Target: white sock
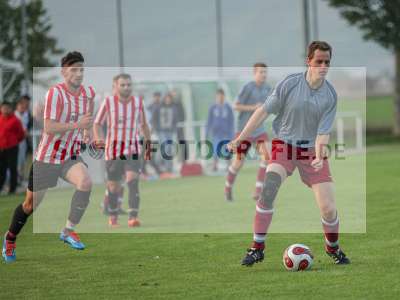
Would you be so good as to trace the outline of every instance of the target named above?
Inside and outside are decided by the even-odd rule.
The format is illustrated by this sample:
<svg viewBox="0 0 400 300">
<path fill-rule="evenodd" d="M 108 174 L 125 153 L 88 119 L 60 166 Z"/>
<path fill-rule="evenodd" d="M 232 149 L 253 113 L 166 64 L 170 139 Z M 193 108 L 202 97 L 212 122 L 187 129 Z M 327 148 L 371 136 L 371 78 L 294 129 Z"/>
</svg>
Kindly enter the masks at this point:
<svg viewBox="0 0 400 300">
<path fill-rule="evenodd" d="M 77 224 L 72 223 L 71 221 L 67 220 L 65 228 L 68 230 L 73 231 L 74 231 L 74 229 L 76 225 Z"/>
</svg>

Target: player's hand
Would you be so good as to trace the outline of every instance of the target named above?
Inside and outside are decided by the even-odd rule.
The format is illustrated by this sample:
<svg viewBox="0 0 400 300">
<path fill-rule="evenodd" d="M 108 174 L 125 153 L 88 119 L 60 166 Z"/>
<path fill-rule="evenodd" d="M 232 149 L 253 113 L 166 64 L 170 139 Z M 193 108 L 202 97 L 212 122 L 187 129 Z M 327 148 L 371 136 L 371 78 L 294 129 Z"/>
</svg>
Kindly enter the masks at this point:
<svg viewBox="0 0 400 300">
<path fill-rule="evenodd" d="M 145 145 L 145 149 L 144 158 L 146 161 L 150 161 L 151 159 L 151 141 L 146 141 Z"/>
<path fill-rule="evenodd" d="M 85 144 L 89 144 L 92 140 L 92 134 L 90 130 L 84 129 L 83 134 L 83 141 Z"/>
<path fill-rule="evenodd" d="M 105 142 L 102 140 L 94 140 L 96 141 L 92 141 L 94 142 L 92 143 L 95 148 L 98 149 L 105 149 Z"/>
<path fill-rule="evenodd" d="M 240 141 L 237 139 L 235 139 L 233 140 L 227 144 L 227 150 L 231 153 L 236 153 L 238 148 L 240 144 Z"/>
<path fill-rule="evenodd" d="M 315 158 L 311 163 L 311 165 L 314 169 L 316 172 L 322 169 L 323 165 L 323 159 L 317 158 Z"/>
<path fill-rule="evenodd" d="M 92 118 L 91 114 L 87 113 L 89 114 L 85 114 L 78 122 L 78 128 L 84 129 L 88 129 L 91 128 L 93 122 L 93 118 Z"/>
</svg>

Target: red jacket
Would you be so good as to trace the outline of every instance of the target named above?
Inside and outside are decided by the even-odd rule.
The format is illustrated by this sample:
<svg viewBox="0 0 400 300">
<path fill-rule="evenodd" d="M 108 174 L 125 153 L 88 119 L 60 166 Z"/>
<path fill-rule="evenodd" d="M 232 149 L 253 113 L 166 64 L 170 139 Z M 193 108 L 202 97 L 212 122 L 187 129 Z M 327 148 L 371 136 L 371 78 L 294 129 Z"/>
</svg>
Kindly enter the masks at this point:
<svg viewBox="0 0 400 300">
<path fill-rule="evenodd" d="M 5 116 L 0 113 L 0 150 L 8 149 L 17 145 L 24 139 L 25 135 L 21 122 L 13 113 L 8 116 Z"/>
</svg>

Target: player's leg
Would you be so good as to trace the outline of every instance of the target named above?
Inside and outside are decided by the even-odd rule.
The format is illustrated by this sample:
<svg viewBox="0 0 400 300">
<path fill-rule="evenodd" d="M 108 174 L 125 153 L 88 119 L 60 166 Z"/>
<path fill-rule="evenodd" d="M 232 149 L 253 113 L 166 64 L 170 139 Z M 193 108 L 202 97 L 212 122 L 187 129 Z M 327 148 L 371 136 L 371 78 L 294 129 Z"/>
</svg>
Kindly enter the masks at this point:
<svg viewBox="0 0 400 300">
<path fill-rule="evenodd" d="M 58 165 L 39 162 L 35 160 L 32 164 L 29 175 L 28 186 L 24 202 L 15 209 L 13 217 L 10 226 L 3 244 L 3 256 L 7 262 L 11 262 L 15 260 L 15 241 L 19 233 L 25 224 L 28 218 L 41 202 L 48 188 L 56 186 L 60 173 L 61 167 Z M 14 255 L 7 255 L 12 254 Z"/>
<path fill-rule="evenodd" d="M 139 209 L 140 201 L 139 184 L 140 166 L 140 162 L 139 157 L 133 156 L 133 158 L 127 161 L 125 167 L 125 178 L 128 189 L 128 202 L 129 206 L 128 213 L 129 211 L 128 226 L 131 227 L 135 227 L 140 226 L 140 222 L 138 218 Z"/>
<path fill-rule="evenodd" d="M 103 214 L 107 216 L 110 216 L 109 196 L 109 194 L 108 182 L 107 180 L 106 187 L 107 187 L 105 191 L 104 196 L 103 202 L 102 204 Z M 118 193 L 118 215 L 124 215 L 128 213 L 122 208 L 122 207 L 124 191 L 124 188 L 121 184 L 121 187 L 117 193 Z"/>
<path fill-rule="evenodd" d="M 232 192 L 235 181 L 238 174 L 240 170 L 244 163 L 244 158 L 240 155 L 236 154 L 232 160 L 227 173 L 225 185 L 225 197 L 227 201 L 233 201 L 233 197 Z"/>
<path fill-rule="evenodd" d="M 85 212 L 88 206 L 92 187 L 92 182 L 87 168 L 83 161 L 78 159 L 79 160 L 69 160 L 64 163 L 63 178 L 70 183 L 75 186 L 75 191 L 72 198 L 69 215 L 65 227 L 60 235 L 60 239 L 71 246 L 73 248 L 79 250 L 83 250 L 85 247 L 78 236 L 75 231 L 75 226 L 80 223 L 81 219 Z"/>
<path fill-rule="evenodd" d="M 124 187 L 122 184 L 121 187 L 118 192 L 118 215 L 126 215 L 127 213 L 122 207 L 123 200 L 124 196 Z"/>
<path fill-rule="evenodd" d="M 266 170 L 270 156 L 267 144 L 267 141 L 263 140 L 259 140 L 261 141 L 257 141 L 256 148 L 257 151 L 260 157 L 260 161 L 259 168 L 257 174 L 255 189 L 253 196 L 253 200 L 258 200 L 261 194 L 266 173 Z"/>
<path fill-rule="evenodd" d="M 41 202 L 46 192 L 48 187 L 52 187 L 56 184 L 58 176 L 58 172 L 57 168 L 52 167 L 47 164 L 39 163 L 35 161 L 32 165 L 30 169 L 28 187 L 26 191 L 26 195 L 23 203 L 17 206 L 14 213 L 9 229 L 7 233 L 7 239 L 14 241 L 21 230 L 25 224 L 27 219 L 38 206 Z"/>
<path fill-rule="evenodd" d="M 331 256 L 336 264 L 346 264 L 350 263 L 350 261 L 339 247 L 339 219 L 336 206 L 334 195 L 333 182 L 323 182 L 321 183 L 313 184 L 312 189 L 314 193 L 317 204 L 320 210 L 322 226 L 324 231 L 325 239 L 325 249 L 328 255 Z"/>
<path fill-rule="evenodd" d="M 124 172 L 124 164 L 126 164 L 126 160 L 116 159 L 114 160 L 110 160 L 106 161 L 107 183 L 108 206 L 109 218 L 109 225 L 112 227 L 119 227 L 118 221 L 119 209 L 119 199 L 122 192 L 122 187 L 120 183 L 122 179 Z"/>
<path fill-rule="evenodd" d="M 126 183 L 129 191 L 128 193 L 129 201 L 128 199 L 129 208 L 128 210 L 129 214 L 128 225 L 129 227 L 133 227 L 140 226 L 140 222 L 138 218 L 139 208 L 140 203 L 139 184 L 139 174 L 135 172 L 131 171 L 127 171 L 126 174 Z"/>
<path fill-rule="evenodd" d="M 238 147 L 238 148 L 234 157 L 231 161 L 231 163 L 228 169 L 225 185 L 225 199 L 228 201 L 233 201 L 233 197 L 232 192 L 233 188 L 237 175 L 239 172 L 244 163 L 245 159 L 247 153 L 251 147 L 251 142 L 247 141 L 243 141 Z"/>
<path fill-rule="evenodd" d="M 332 257 L 336 264 L 348 264 L 350 261 L 339 247 L 339 219 L 336 207 L 333 185 L 328 160 L 324 158 L 322 168 L 318 170 L 311 166 L 312 161 L 315 156 L 315 151 L 311 149 L 307 151 L 301 150 L 301 154 L 299 154 L 299 149 L 297 149 L 296 162 L 302 181 L 313 190 L 317 204 L 320 210 L 321 219 L 325 237 L 325 246 L 327 254 Z"/>
<path fill-rule="evenodd" d="M 108 186 L 106 181 L 106 188 L 104 194 L 103 203 L 101 205 L 102 211 L 104 215 L 108 216 L 110 215 L 109 208 L 109 203 L 108 190 Z"/>
<path fill-rule="evenodd" d="M 24 202 L 16 207 L 8 230 L 5 235 L 3 243 L 2 251 L 2 255 L 6 263 L 12 262 L 16 260 L 16 241 L 17 237 L 24 226 L 27 220 L 34 210 L 39 204 L 43 198 L 47 190 L 47 189 L 35 192 L 32 192 L 28 187 L 26 194 Z"/>
<path fill-rule="evenodd" d="M 269 227 L 272 220 L 274 209 L 274 203 L 278 192 L 281 185 L 287 176 L 287 172 L 284 166 L 276 163 L 272 163 L 268 165 L 261 196 L 256 203 L 256 210 L 253 225 L 253 242 L 251 248 L 249 248 L 246 255 L 242 261 L 242 265 L 250 266 L 257 262 L 263 261 L 264 257 L 265 242 Z"/>
<path fill-rule="evenodd" d="M 108 204 L 109 220 L 109 226 L 112 227 L 117 227 L 119 226 L 118 222 L 119 208 L 119 196 L 121 192 L 122 187 L 119 180 L 108 180 L 107 183 Z"/>
</svg>

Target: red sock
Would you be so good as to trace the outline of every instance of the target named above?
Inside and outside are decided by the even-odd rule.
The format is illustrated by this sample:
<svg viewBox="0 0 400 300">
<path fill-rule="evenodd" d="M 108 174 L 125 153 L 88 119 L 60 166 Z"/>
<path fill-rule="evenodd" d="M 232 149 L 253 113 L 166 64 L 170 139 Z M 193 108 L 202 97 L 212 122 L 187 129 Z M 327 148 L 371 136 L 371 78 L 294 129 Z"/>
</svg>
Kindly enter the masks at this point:
<svg viewBox="0 0 400 300">
<path fill-rule="evenodd" d="M 259 242 L 253 241 L 251 248 L 260 249 L 265 249 L 265 242 Z"/>
<path fill-rule="evenodd" d="M 327 221 L 322 218 L 321 220 L 324 232 L 325 238 L 325 247 L 328 252 L 335 252 L 339 247 L 339 241 L 338 243 L 339 235 L 339 220 L 337 215 L 335 219 L 331 221 Z"/>
<path fill-rule="evenodd" d="M 266 208 L 262 202 L 261 201 L 257 201 L 256 208 L 256 213 L 254 219 L 254 225 L 253 223 L 254 229 L 253 239 L 254 241 L 253 246 L 257 248 L 264 248 L 264 245 L 267 233 L 272 220 L 273 213 L 273 209 Z"/>
<path fill-rule="evenodd" d="M 6 240 L 11 241 L 15 241 L 16 239 L 16 235 L 12 233 L 9 231 L 8 231 L 6 235 Z"/>
</svg>

